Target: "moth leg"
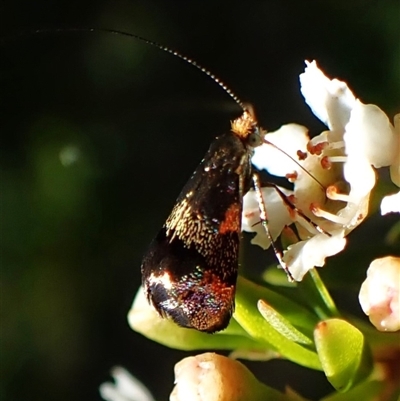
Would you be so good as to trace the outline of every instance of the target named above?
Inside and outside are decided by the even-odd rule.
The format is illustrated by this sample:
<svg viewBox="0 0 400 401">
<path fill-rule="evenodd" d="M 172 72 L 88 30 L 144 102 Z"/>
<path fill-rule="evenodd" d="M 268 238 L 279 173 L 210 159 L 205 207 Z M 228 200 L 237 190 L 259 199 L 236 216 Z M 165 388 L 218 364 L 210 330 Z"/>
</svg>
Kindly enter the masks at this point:
<svg viewBox="0 0 400 401">
<path fill-rule="evenodd" d="M 253 174 L 252 177 L 254 188 L 258 203 L 260 213 L 260 217 L 261 223 L 268 238 L 270 242 L 277 259 L 280 265 L 286 273 L 288 277 L 289 281 L 295 281 L 287 265 L 283 260 L 283 256 L 281 251 L 277 248 L 275 243 L 270 232 L 268 224 L 268 220 L 265 202 L 262 193 L 261 189 L 260 180 L 258 174 Z"/>
</svg>

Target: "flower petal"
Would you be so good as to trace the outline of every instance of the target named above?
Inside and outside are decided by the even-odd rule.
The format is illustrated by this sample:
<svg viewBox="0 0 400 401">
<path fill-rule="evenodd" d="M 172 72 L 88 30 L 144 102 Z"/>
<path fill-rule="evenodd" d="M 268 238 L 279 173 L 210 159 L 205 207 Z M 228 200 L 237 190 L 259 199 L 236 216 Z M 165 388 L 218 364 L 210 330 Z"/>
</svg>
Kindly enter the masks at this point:
<svg viewBox="0 0 400 401">
<path fill-rule="evenodd" d="M 243 197 L 243 200 L 242 231 L 253 232 L 257 233 L 251 241 L 252 244 L 258 245 L 264 249 L 266 249 L 270 246 L 270 242 L 260 221 L 259 205 L 256 196 L 255 191 L 251 190 Z M 274 240 L 278 237 L 285 226 L 292 223 L 288 209 L 275 189 L 270 187 L 262 188 L 263 198 L 265 202 L 268 216 L 268 227 Z M 280 188 L 286 195 L 290 195 L 292 192 L 282 188 Z"/>
<path fill-rule="evenodd" d="M 303 277 L 308 271 L 316 266 L 321 267 L 324 265 L 326 257 L 334 255 L 343 250 L 345 246 L 346 242 L 343 231 L 337 231 L 334 235 L 330 236 L 321 233 L 316 235 L 308 240 L 299 242 L 289 246 L 287 251 L 285 251 L 283 259 L 287 265 L 293 277 L 297 281 L 301 281 Z"/>
<path fill-rule="evenodd" d="M 400 136 L 395 134 L 395 130 L 387 116 L 378 106 L 371 104 L 366 105 L 358 100 L 356 100 L 350 115 L 350 119 L 345 128 L 344 138 L 346 146 L 346 154 L 358 152 L 363 154 L 370 164 L 377 168 L 391 165 L 400 151 L 399 142 Z"/>
<path fill-rule="evenodd" d="M 368 196 L 375 184 L 376 180 L 375 172 L 366 158 L 359 154 L 355 153 L 348 156 L 347 160 L 344 164 L 343 173 L 346 180 L 350 185 L 349 200 L 353 203 L 357 203 L 364 197 Z"/>
<path fill-rule="evenodd" d="M 333 131 L 339 130 L 343 131 L 345 126 L 349 120 L 351 111 L 354 105 L 355 97 L 345 82 L 340 81 L 336 79 L 330 80 L 318 67 L 315 61 L 310 62 L 306 61 L 306 65 L 305 72 L 300 75 L 301 91 L 307 103 L 317 117 Z"/>
<path fill-rule="evenodd" d="M 111 374 L 115 380 L 115 384 L 111 383 L 103 383 L 100 387 L 100 393 L 102 398 L 107 401 L 155 401 L 148 389 L 137 379 L 122 367 L 114 367 L 111 372 Z"/>
<path fill-rule="evenodd" d="M 262 145 L 255 148 L 253 157 L 252 158 L 252 163 L 260 170 L 265 169 L 272 175 L 284 177 L 289 173 L 299 170 L 299 166 L 284 154 L 286 153 L 296 160 L 298 159 L 297 153 L 299 150 L 305 152 L 309 140 L 308 131 L 306 127 L 296 124 L 287 124 L 278 129 L 277 131 L 269 133 L 265 136 L 265 140 L 275 145 L 278 149 L 268 143 Z M 279 150 L 279 149 L 283 149 L 285 153 Z"/>
<path fill-rule="evenodd" d="M 385 215 L 389 213 L 400 213 L 400 191 L 396 193 L 391 195 L 386 196 L 382 199 L 381 206 L 381 215 Z"/>
</svg>

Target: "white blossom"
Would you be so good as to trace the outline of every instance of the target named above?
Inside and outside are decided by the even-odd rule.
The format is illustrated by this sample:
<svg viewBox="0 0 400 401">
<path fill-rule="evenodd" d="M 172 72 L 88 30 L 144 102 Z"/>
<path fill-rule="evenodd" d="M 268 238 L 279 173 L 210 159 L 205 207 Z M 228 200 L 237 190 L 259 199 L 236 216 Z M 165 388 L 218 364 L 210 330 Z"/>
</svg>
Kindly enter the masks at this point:
<svg viewBox="0 0 400 401">
<path fill-rule="evenodd" d="M 142 383 L 123 368 L 121 367 L 114 367 L 111 372 L 114 379 L 115 383 L 104 383 L 101 385 L 99 390 L 102 398 L 107 401 L 154 401 L 154 399 L 149 391 Z"/>
<path fill-rule="evenodd" d="M 400 191 L 396 193 L 386 196 L 382 199 L 381 206 L 381 214 L 384 215 L 391 213 L 400 213 Z"/>
<path fill-rule="evenodd" d="M 329 128 L 310 140 L 306 128 L 296 124 L 283 125 L 278 131 L 266 134 L 265 139 L 266 143 L 256 148 L 252 161 L 257 168 L 267 170 L 272 174 L 288 178 L 293 184 L 293 192 L 284 192 L 292 195 L 289 199 L 294 207 L 290 207 L 278 197 L 271 194 L 274 190 L 270 188 L 264 194 L 268 217 L 268 222 L 275 239 L 285 225 L 295 223 L 299 236 L 299 242 L 290 246 L 284 252 L 283 260 L 287 265 L 294 279 L 300 281 L 306 272 L 315 266 L 323 266 L 326 257 L 339 253 L 345 246 L 346 241 L 345 236 L 362 222 L 368 214 L 369 199 L 376 180 L 375 168 L 390 166 L 393 170 L 399 161 L 400 136 L 383 111 L 375 105 L 366 105 L 356 98 L 345 82 L 327 78 L 314 61 L 306 64 L 305 72 L 300 75 L 301 91 L 307 103 L 318 118 Z M 266 248 L 270 245 L 259 221 L 254 192 L 250 191 L 244 198 L 243 217 L 243 230 L 257 233 L 252 242 Z M 276 150 L 275 146 L 283 151 Z"/>
<path fill-rule="evenodd" d="M 362 309 L 368 315 L 371 322 L 379 331 L 396 331 L 400 330 L 400 257 L 387 256 L 373 261 L 367 271 L 367 277 L 360 288 L 359 299 Z"/>
</svg>

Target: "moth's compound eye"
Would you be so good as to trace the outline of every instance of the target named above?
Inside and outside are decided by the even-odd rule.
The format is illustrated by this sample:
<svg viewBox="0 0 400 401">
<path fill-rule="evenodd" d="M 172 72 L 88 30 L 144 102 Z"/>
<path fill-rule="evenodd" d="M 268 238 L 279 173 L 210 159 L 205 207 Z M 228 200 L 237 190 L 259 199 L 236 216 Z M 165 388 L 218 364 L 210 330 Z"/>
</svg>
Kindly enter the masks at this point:
<svg viewBox="0 0 400 401">
<path fill-rule="evenodd" d="M 253 132 L 255 133 L 251 133 L 247 138 L 247 144 L 252 147 L 257 147 L 261 145 L 263 143 L 262 138 L 258 132 Z"/>
</svg>

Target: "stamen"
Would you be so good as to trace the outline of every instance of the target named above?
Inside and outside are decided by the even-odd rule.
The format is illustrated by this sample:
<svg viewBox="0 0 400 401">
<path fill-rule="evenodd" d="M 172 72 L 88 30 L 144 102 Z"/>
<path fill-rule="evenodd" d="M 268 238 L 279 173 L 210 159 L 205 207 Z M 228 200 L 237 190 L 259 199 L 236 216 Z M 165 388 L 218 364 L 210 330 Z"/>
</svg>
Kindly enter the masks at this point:
<svg viewBox="0 0 400 401">
<path fill-rule="evenodd" d="M 344 141 L 331 142 L 323 141 L 325 142 L 320 142 L 314 145 L 310 140 L 307 145 L 307 149 L 311 154 L 316 155 L 321 155 L 324 150 L 344 149 L 345 145 Z"/>
<path fill-rule="evenodd" d="M 321 163 L 320 161 L 322 167 L 327 170 L 331 169 L 333 163 L 345 163 L 347 160 L 347 156 L 324 156 L 323 158 L 322 156 Z"/>
<path fill-rule="evenodd" d="M 296 172 L 286 174 L 285 176 L 288 181 L 292 183 L 296 181 L 298 177 L 298 173 L 295 171 Z"/>
<path fill-rule="evenodd" d="M 345 218 L 340 217 L 335 214 L 330 213 L 320 208 L 318 204 L 313 202 L 310 206 L 310 211 L 317 217 L 325 218 L 325 219 L 341 225 L 345 225 L 347 221 Z"/>
<path fill-rule="evenodd" d="M 330 156 L 329 159 L 331 162 L 332 163 L 345 163 L 347 160 L 347 156 Z"/>
<path fill-rule="evenodd" d="M 343 149 L 345 146 L 345 142 L 343 141 L 339 141 L 335 142 L 330 142 L 329 145 L 329 149 Z"/>
<path fill-rule="evenodd" d="M 299 162 L 300 161 L 304 161 L 307 157 L 308 156 L 307 152 L 304 152 L 300 150 L 299 149 L 296 153 L 298 157 Z"/>
<path fill-rule="evenodd" d="M 321 159 L 320 163 L 323 169 L 328 170 L 330 170 L 332 168 L 332 164 L 329 157 L 327 156 L 326 156 Z"/>
<path fill-rule="evenodd" d="M 334 185 L 332 185 L 328 187 L 326 191 L 326 195 L 329 199 L 334 200 L 342 201 L 347 203 L 350 202 L 350 198 L 347 194 L 339 193 L 338 188 Z"/>
</svg>

